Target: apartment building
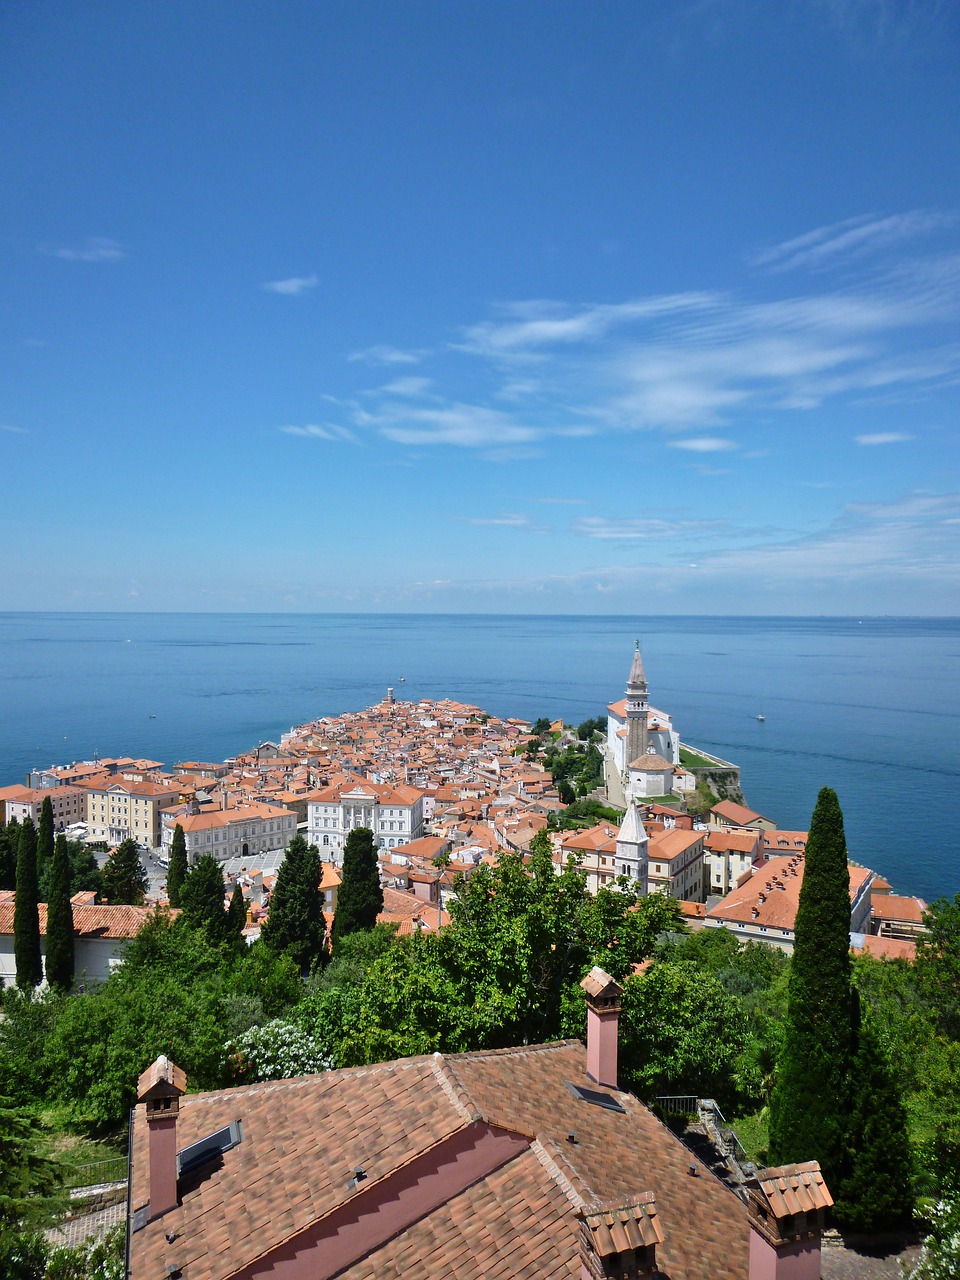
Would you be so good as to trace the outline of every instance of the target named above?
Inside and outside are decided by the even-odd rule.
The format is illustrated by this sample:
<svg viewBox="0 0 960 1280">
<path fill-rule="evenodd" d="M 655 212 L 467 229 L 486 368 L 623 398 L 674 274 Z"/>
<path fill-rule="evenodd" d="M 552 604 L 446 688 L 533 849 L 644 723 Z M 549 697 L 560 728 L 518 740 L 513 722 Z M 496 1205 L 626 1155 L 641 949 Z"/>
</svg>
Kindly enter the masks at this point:
<svg viewBox="0 0 960 1280">
<path fill-rule="evenodd" d="M 695 902 L 704 901 L 704 832 L 673 829 L 650 834 L 648 850 L 648 893 L 660 892 L 675 898 Z"/>
<path fill-rule="evenodd" d="M 225 807 L 204 809 L 194 813 L 168 812 L 163 815 L 161 843 L 163 854 L 169 858 L 175 829 L 178 822 L 184 832 L 188 865 L 192 865 L 201 854 L 210 854 L 221 861 L 236 857 L 246 858 L 286 848 L 297 832 L 297 818 L 295 813 L 281 806 L 257 801 L 249 801 L 230 804 L 224 799 Z"/>
<path fill-rule="evenodd" d="M 179 790 L 174 784 L 145 781 L 129 781 L 119 778 L 91 783 L 86 789 L 86 803 L 87 841 L 116 845 L 130 837 L 144 847 L 156 848 L 161 843 L 161 810 L 179 799 Z"/>
<path fill-rule="evenodd" d="M 36 788 L 14 785 L 0 790 L 0 800 L 3 806 L 2 818 L 5 823 L 16 821 L 20 823 L 29 817 L 34 823 L 38 823 L 43 802 L 46 797 L 50 798 L 53 812 L 54 830 L 61 830 L 74 823 L 86 820 L 86 792 L 80 788 L 69 786 L 46 788 Z"/>
</svg>

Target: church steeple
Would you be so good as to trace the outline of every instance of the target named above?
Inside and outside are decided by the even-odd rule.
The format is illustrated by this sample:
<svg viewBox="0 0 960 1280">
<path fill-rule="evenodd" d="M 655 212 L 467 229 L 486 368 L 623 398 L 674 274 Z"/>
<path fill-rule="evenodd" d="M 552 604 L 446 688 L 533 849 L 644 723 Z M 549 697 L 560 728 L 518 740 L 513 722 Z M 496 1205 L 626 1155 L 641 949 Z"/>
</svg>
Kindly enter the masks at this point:
<svg viewBox="0 0 960 1280">
<path fill-rule="evenodd" d="M 627 775 L 628 766 L 639 756 L 646 754 L 648 742 L 648 715 L 649 711 L 648 688 L 638 641 L 636 645 L 626 689 L 626 735 L 624 763 L 624 775 Z"/>
<path fill-rule="evenodd" d="M 637 639 L 626 690 L 628 699 L 634 694 L 638 696 L 642 694 L 645 701 L 647 693 L 647 683 L 638 641 Z"/>
</svg>

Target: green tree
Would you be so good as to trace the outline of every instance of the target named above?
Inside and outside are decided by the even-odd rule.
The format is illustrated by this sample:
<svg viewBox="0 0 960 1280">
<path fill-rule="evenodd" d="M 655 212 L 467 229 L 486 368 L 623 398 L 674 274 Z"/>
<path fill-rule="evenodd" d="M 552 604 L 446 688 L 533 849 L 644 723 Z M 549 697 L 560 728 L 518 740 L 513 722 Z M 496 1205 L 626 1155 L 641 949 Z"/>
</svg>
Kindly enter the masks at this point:
<svg viewBox="0 0 960 1280">
<path fill-rule="evenodd" d="M 53 857 L 50 864 L 45 959 L 46 978 L 49 985 L 67 991 L 72 987 L 74 978 L 74 926 L 71 895 L 69 855 L 66 837 L 60 833 L 56 839 Z"/>
<path fill-rule="evenodd" d="M 35 828 L 31 819 L 26 818 L 20 828 L 16 883 L 16 894 L 14 918 L 14 942 L 17 986 L 24 988 L 39 986 L 43 976 L 38 900 L 37 844 Z"/>
<path fill-rule="evenodd" d="M 17 1250 L 29 1233 L 47 1225 L 61 1202 L 57 1166 L 41 1154 L 34 1121 L 28 1114 L 13 1107 L 8 1098 L 0 1097 L 0 1196 L 0 1274 L 11 1276 L 16 1274 L 14 1261 Z"/>
<path fill-rule="evenodd" d="M 38 828 L 37 851 L 37 867 L 38 883 L 43 891 L 43 900 L 46 900 L 49 891 L 48 882 L 48 876 L 54 853 L 54 822 L 51 798 L 48 794 L 42 801 Z"/>
<path fill-rule="evenodd" d="M 621 1025 L 621 1075 L 634 1090 L 648 1099 L 657 1094 L 692 1094 L 715 1097 L 726 1107 L 737 1096 L 736 1067 L 748 1040 L 749 1024 L 742 1001 L 726 992 L 716 976 L 687 961 L 655 963 L 645 974 L 625 979 Z"/>
<path fill-rule="evenodd" d="M 102 872 L 102 887 L 104 896 L 110 904 L 141 905 L 144 901 L 147 885 L 147 873 L 140 859 L 137 843 L 133 839 L 127 838 L 109 856 Z"/>
<path fill-rule="evenodd" d="M 326 937 L 326 925 L 323 913 L 323 896 L 320 888 L 321 866 L 319 853 L 315 845 L 308 846 L 304 838 L 298 835 L 291 840 L 279 869 L 267 920 L 261 930 L 261 939 L 274 953 L 289 955 L 303 972 L 307 972 L 323 955 Z"/>
<path fill-rule="evenodd" d="M 171 907 L 177 908 L 181 906 L 181 890 L 187 871 L 187 857 L 185 837 L 181 824 L 177 823 L 174 830 L 171 847 L 171 853 L 166 882 L 168 899 Z"/>
<path fill-rule="evenodd" d="M 916 974 L 922 990 L 935 1011 L 939 1030 L 951 1040 L 960 1040 L 960 891 L 952 899 L 940 898 L 931 905 L 923 918 L 928 932 L 917 940 Z"/>
<path fill-rule="evenodd" d="M 0 825 L 0 890 L 14 890 L 16 885 L 16 869 L 19 846 L 20 825 L 15 818 L 5 825 Z"/>
<path fill-rule="evenodd" d="M 912 1211 L 911 1156 L 906 1117 L 900 1089 L 891 1069 L 878 1028 L 868 1012 L 860 1023 L 851 1074 L 852 1097 L 846 1137 L 847 1149 L 846 1167 L 849 1171 L 837 1188 L 834 1212 L 836 1219 L 844 1226 L 854 1231 L 869 1232 L 894 1228 L 908 1222 Z"/>
<path fill-rule="evenodd" d="M 218 944 L 226 940 L 228 933 L 227 915 L 224 906 L 224 883 L 222 867 L 219 861 L 210 854 L 202 854 L 188 871 L 181 888 L 180 899 L 184 923 L 192 928 L 203 930 L 212 944 Z"/>
<path fill-rule="evenodd" d="M 94 853 L 84 842 L 78 841 L 67 841 L 70 870 L 70 880 L 71 894 L 83 891 L 93 891 L 98 898 L 102 890 L 102 876 Z"/>
<path fill-rule="evenodd" d="M 247 921 L 247 909 L 241 885 L 238 881 L 234 886 L 228 910 L 228 924 L 227 929 L 228 937 L 234 940 L 240 940 Z"/>
<path fill-rule="evenodd" d="M 843 1173 L 850 1094 L 851 1026 L 851 963 L 849 953 L 850 907 L 848 866 L 842 814 L 836 794 L 830 787 L 821 789 L 811 821 L 795 927 L 795 941 L 789 984 L 785 1036 L 770 1108 L 770 1157 L 773 1164 L 818 1160 L 828 1187 L 839 1187 Z"/>
<path fill-rule="evenodd" d="M 337 905 L 332 928 L 332 942 L 335 949 L 340 939 L 356 931 L 372 929 L 377 922 L 377 916 L 383 908 L 383 894 L 380 882 L 379 866 L 373 832 L 367 828 L 360 827 L 350 831 L 344 846 L 342 878 L 337 897 Z"/>
</svg>

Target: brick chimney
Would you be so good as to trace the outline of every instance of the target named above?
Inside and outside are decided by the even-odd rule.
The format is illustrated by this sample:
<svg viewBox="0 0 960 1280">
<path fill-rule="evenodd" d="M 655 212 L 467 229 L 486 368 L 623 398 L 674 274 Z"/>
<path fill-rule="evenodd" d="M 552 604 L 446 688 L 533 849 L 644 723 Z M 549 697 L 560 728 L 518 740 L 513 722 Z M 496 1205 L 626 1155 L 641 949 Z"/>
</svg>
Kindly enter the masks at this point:
<svg viewBox="0 0 960 1280">
<path fill-rule="evenodd" d="M 656 1263 L 656 1246 L 664 1241 L 653 1194 L 645 1194 L 632 1204 L 622 1205 L 618 1203 L 584 1205 L 578 1214 L 581 1280 L 605 1280 L 608 1276 L 619 1280 L 637 1280 L 641 1277 L 653 1277 L 659 1274 Z"/>
<path fill-rule="evenodd" d="M 622 987 L 599 967 L 595 966 L 580 984 L 586 995 L 587 1012 L 587 1075 L 593 1082 L 616 1089 L 618 1082 L 618 1027 L 621 1004 Z"/>
<path fill-rule="evenodd" d="M 823 1180 L 818 1161 L 761 1169 L 745 1186 L 750 1223 L 749 1280 L 820 1280 L 821 1242 L 825 1212 L 834 1202 Z"/>
<path fill-rule="evenodd" d="M 180 1097 L 186 1092 L 186 1074 L 165 1056 L 160 1056 L 138 1079 L 137 1101 L 145 1103 L 148 1131 L 149 1197 L 149 1221 L 177 1206 L 177 1123 Z"/>
</svg>

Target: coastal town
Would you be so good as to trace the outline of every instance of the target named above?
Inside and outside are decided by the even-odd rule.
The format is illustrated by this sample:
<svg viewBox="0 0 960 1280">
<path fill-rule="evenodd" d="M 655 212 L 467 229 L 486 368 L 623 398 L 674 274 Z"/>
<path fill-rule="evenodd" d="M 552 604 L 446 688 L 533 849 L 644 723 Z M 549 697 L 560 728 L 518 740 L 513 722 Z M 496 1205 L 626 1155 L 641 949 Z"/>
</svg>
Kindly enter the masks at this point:
<svg viewBox="0 0 960 1280">
<path fill-rule="evenodd" d="M 504 719 L 453 700 L 402 701 L 390 688 L 380 702 L 361 711 L 311 720 L 224 762 L 182 761 L 167 770 L 160 761 L 119 757 L 45 767 L 0 789 L 4 822 L 38 821 L 44 798 L 51 801 L 56 829 L 105 853 L 132 838 L 153 873 L 144 907 L 98 905 L 90 891 L 74 895 L 79 967 L 93 979 L 105 977 L 151 908 L 165 902 L 164 872 L 177 826 L 183 831 L 189 864 L 210 853 L 223 865 L 228 897 L 238 883 L 247 903 L 247 942 L 259 937 L 285 848 L 298 832 L 320 851 L 328 924 L 335 913 L 345 839 L 357 827 L 374 832 L 385 904 L 380 919 L 405 933 L 443 929 L 458 881 L 507 850 L 526 854 L 538 832 L 547 832 L 557 872 L 572 860 L 583 869 L 589 891 L 628 883 L 678 900 L 689 929 L 729 929 L 741 942 L 764 942 L 790 953 L 803 873 L 807 832 L 780 829 L 774 817 L 755 812 L 743 803 L 737 766 L 684 744 L 668 713 L 652 705 L 639 646 L 630 663 L 624 697 L 607 706 L 606 733 L 594 726 L 586 743 L 564 723 Z M 906 959 L 913 957 L 927 903 L 899 892 L 869 866 L 869 850 L 850 862 L 850 934 L 853 951 Z M 585 797 L 603 816 L 563 819 L 568 810 L 544 757 L 544 744 L 601 753 L 603 781 Z M 0 982 L 14 983 L 13 891 L 0 889 Z M 701 778 L 736 797 L 718 799 Z"/>
<path fill-rule="evenodd" d="M 653 705 L 638 644 L 620 698 L 583 724 L 501 717 L 457 701 L 385 697 L 365 710 L 316 718 L 223 762 L 113 758 L 46 766 L 0 790 L 5 834 L 18 833 L 17 890 L 0 888 L 1 1057 L 24 1103 L 44 1098 L 67 1110 L 57 1141 L 89 1146 L 91 1132 L 112 1134 L 114 1155 L 72 1193 L 81 1199 L 37 1247 L 51 1260 L 74 1239 L 88 1264 L 101 1244 L 115 1269 L 77 1275 L 233 1280 L 239 1277 L 410 1274 L 490 1276 L 675 1276 L 679 1280 L 770 1280 L 790 1276 L 880 1280 L 830 1224 L 903 1225 L 910 1198 L 906 1141 L 867 1145 L 852 1173 L 831 1160 L 787 1155 L 769 1105 L 771 1077 L 748 1065 L 779 1032 L 786 968 L 820 970 L 825 939 L 846 965 L 891 966 L 901 983 L 923 966 L 932 913 L 845 850 L 835 793 L 823 788 L 808 831 L 784 829 L 745 803 L 738 766 L 685 742 L 668 712 Z M 60 851 L 85 849 L 104 873 L 125 853 L 140 865 L 133 898 L 62 888 L 63 904 L 39 900 L 31 971 L 15 904 L 36 865 L 36 825 Z M 824 845 L 838 831 L 832 934 L 804 935 L 798 919 L 810 842 L 810 882 L 823 886 Z M 47 1018 L 38 1053 L 46 1064 L 79 1032 L 88 1060 L 69 1063 L 61 1081 L 34 1064 L 23 1029 Z M 366 849 L 373 905 L 364 922 L 338 934 L 351 892 L 357 902 L 357 849 Z M 839 1068 L 866 1100 L 866 1129 L 885 1076 L 868 1077 L 856 1054 Z M 73 968 L 57 980 L 55 914 L 70 901 Z M 873 1165 L 886 1171 L 880 1203 L 842 1196 Z M 120 1012 L 141 988 L 147 1003 L 128 1025 Z M 857 1007 L 840 987 L 835 1012 L 842 1026 Z M 315 912 L 289 915 L 294 883 Z M 773 1003 L 751 1025 L 747 997 Z M 897 1257 L 914 1259 L 918 1245 L 902 1237 Z M 176 897 L 171 873 L 178 860 L 186 869 Z M 814 1141 L 801 1135 L 788 1150 L 807 1152 Z M 791 1101 L 786 1121 L 808 1109 Z"/>
</svg>

